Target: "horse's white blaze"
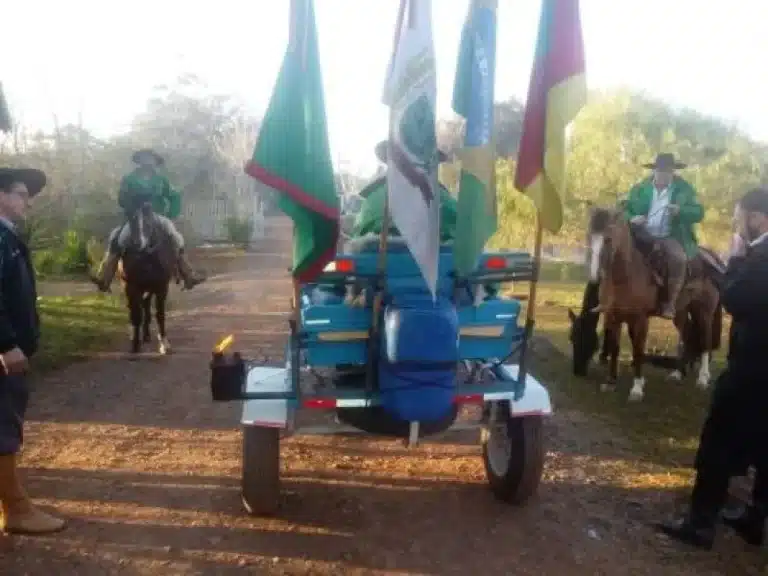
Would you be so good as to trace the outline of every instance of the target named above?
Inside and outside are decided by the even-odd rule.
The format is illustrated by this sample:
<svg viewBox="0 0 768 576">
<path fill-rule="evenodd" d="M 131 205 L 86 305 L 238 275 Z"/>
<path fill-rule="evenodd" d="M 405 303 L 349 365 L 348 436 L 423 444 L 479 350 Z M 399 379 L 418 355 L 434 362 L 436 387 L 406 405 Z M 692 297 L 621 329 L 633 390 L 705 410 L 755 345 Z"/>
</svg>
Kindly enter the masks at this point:
<svg viewBox="0 0 768 576">
<path fill-rule="evenodd" d="M 710 380 L 711 376 L 710 371 L 710 352 L 704 352 L 701 357 L 700 362 L 699 370 L 697 380 L 697 386 L 701 389 L 705 389 L 709 387 Z"/>
<path fill-rule="evenodd" d="M 589 260 L 588 264 L 589 268 L 589 278 L 590 282 L 598 282 L 599 278 L 599 271 L 600 255 L 604 242 L 604 238 L 602 234 L 593 234 L 590 236 L 589 247 Z"/>
<path fill-rule="evenodd" d="M 633 379 L 633 385 L 630 391 L 629 398 L 630 401 L 638 401 L 643 399 L 644 395 L 644 391 L 645 381 L 644 377 L 643 377 Z"/>
<path fill-rule="evenodd" d="M 144 224 L 144 220 L 143 215 L 140 211 L 137 216 L 137 224 L 138 228 L 140 249 L 144 250 L 147 246 L 148 241 L 145 233 Z"/>
</svg>

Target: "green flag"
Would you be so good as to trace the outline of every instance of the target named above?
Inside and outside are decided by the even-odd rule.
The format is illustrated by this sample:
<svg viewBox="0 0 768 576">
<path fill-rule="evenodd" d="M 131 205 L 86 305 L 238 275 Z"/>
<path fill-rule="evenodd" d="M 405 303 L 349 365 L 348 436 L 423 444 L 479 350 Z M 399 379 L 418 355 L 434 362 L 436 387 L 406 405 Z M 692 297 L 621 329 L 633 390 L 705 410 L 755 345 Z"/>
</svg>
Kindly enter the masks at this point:
<svg viewBox="0 0 768 576">
<path fill-rule="evenodd" d="M 249 175 L 278 192 L 278 207 L 294 221 L 293 254 L 293 275 L 300 282 L 311 282 L 335 256 L 339 234 L 340 202 L 336 190 L 327 132 L 323 90 L 313 4 L 312 0 L 291 0 L 291 30 L 289 43 L 267 112 L 263 120 L 253 154 L 245 169 Z"/>
<path fill-rule="evenodd" d="M 458 214 L 454 254 L 456 271 L 460 275 L 466 275 L 473 271 L 488 239 L 495 233 L 497 226 L 497 213 L 495 179 L 495 153 L 493 137 L 494 91 L 496 37 L 496 14 L 497 0 L 471 0 L 468 14 L 462 33 L 453 97 L 453 109 L 466 119 L 464 147 L 458 154 L 462 164 L 458 197 Z"/>
<path fill-rule="evenodd" d="M 10 114 L 5 96 L 2 87 L 2 83 L 0 83 L 0 131 L 5 132 L 11 132 L 12 124 Z"/>
</svg>

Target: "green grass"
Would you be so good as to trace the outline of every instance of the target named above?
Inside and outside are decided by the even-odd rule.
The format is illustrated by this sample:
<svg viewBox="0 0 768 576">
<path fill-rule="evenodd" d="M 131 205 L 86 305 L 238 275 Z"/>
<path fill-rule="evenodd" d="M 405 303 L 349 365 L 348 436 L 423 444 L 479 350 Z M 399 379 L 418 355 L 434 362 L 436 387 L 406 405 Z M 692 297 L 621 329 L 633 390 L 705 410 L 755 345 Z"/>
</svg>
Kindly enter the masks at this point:
<svg viewBox="0 0 768 576">
<path fill-rule="evenodd" d="M 113 296 L 95 295 L 67 297 L 48 297 L 42 296 L 38 299 L 42 328 L 40 348 L 34 359 L 33 364 L 35 370 L 46 371 L 59 368 L 72 362 L 86 358 L 91 354 L 108 348 L 113 342 L 115 337 L 125 332 L 128 321 L 127 313 L 119 298 Z"/>
<path fill-rule="evenodd" d="M 559 352 L 537 360 L 534 364 L 537 376 L 548 385 L 557 406 L 572 406 L 600 420 L 630 440 L 640 453 L 648 459 L 665 466 L 684 467 L 691 463 L 710 396 L 710 392 L 697 389 L 692 374 L 681 383 L 666 381 L 666 372 L 651 366 L 645 366 L 646 385 L 644 401 L 630 404 L 627 399 L 632 380 L 631 365 L 631 350 L 625 328 L 623 328 L 618 389 L 614 392 L 599 392 L 599 386 L 607 374 L 607 367 L 599 366 L 595 360 L 590 366 L 589 376 L 585 379 L 573 376 L 571 370 L 571 347 L 568 338 L 569 321 L 567 314 L 568 307 L 579 313 L 585 282 L 578 266 L 545 263 L 537 297 L 536 334 L 546 337 Z M 677 334 L 670 322 L 652 318 L 647 349 L 657 348 L 673 355 L 677 342 Z M 713 376 L 722 369 L 724 350 L 719 350 L 711 364 Z M 555 280 L 567 274 L 568 280 Z M 599 330 L 602 337 L 602 325 Z"/>
</svg>

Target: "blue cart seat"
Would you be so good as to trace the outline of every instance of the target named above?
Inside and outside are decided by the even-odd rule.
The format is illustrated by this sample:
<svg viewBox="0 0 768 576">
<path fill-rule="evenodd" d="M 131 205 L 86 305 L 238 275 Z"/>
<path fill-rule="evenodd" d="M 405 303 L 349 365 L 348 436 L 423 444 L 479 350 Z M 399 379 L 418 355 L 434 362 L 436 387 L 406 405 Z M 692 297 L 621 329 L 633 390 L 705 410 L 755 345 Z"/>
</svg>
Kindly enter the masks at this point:
<svg viewBox="0 0 768 576">
<path fill-rule="evenodd" d="M 379 261 L 379 236 L 370 236 L 350 241 L 345 247 L 345 252 L 338 255 L 335 263 L 339 272 L 328 271 L 318 284 L 304 286 L 302 294 L 301 321 L 306 359 L 308 365 L 332 367 L 341 364 L 366 364 L 369 332 L 371 325 L 371 294 L 366 295 L 364 305 L 352 306 L 344 301 L 344 293 L 359 292 L 377 272 Z M 457 314 L 459 326 L 459 359 L 481 359 L 505 357 L 523 336 L 517 321 L 520 311 L 519 301 L 490 298 L 475 305 L 471 294 L 459 291 L 457 302 Z M 400 302 L 431 299 L 430 293 L 415 261 L 401 238 L 393 237 L 389 239 L 386 266 L 386 287 L 385 304 L 396 305 Z M 438 299 L 454 300 L 455 288 L 452 246 L 444 245 L 440 250 L 438 277 Z M 351 277 L 355 282 L 352 286 L 344 287 Z"/>
</svg>

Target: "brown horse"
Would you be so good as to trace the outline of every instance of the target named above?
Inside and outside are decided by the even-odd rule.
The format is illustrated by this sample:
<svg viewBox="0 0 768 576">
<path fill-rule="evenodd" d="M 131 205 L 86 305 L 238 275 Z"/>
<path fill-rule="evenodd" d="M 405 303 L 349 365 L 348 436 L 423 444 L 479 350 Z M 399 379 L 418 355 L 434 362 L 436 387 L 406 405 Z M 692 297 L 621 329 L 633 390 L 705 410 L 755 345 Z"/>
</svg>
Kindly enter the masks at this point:
<svg viewBox="0 0 768 576">
<path fill-rule="evenodd" d="M 159 352 L 164 355 L 171 352 L 171 346 L 166 334 L 165 312 L 170 283 L 175 271 L 176 256 L 170 241 L 163 232 L 153 214 L 151 204 L 146 202 L 128 219 L 130 239 L 123 253 L 119 276 L 123 283 L 132 326 L 131 353 L 140 353 L 142 344 L 150 342 L 151 303 L 154 295 L 156 319 L 158 330 Z"/>
<path fill-rule="evenodd" d="M 604 324 L 605 337 L 611 340 L 606 346 L 609 351 L 609 377 L 602 390 L 614 388 L 617 380 L 619 343 L 622 323 L 627 325 L 632 345 L 634 380 L 628 399 L 635 401 L 643 399 L 645 383 L 643 367 L 650 318 L 657 315 L 665 284 L 660 273 L 655 242 L 640 228 L 635 228 L 626 219 L 621 209 L 592 208 L 590 217 L 588 258 L 590 282 L 600 282 L 600 304 L 597 310 L 605 313 Z M 722 311 L 716 277 L 725 267 L 713 252 L 701 248 L 698 255 L 689 261 L 687 278 L 676 304 L 676 314 L 673 321 L 680 338 L 678 368 L 669 377 L 679 380 L 682 376 L 682 370 L 692 353 L 696 353 L 700 361 L 696 385 L 704 390 L 710 384 L 710 353 L 719 348 L 722 319 Z"/>
</svg>

